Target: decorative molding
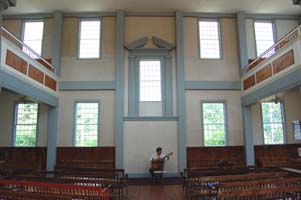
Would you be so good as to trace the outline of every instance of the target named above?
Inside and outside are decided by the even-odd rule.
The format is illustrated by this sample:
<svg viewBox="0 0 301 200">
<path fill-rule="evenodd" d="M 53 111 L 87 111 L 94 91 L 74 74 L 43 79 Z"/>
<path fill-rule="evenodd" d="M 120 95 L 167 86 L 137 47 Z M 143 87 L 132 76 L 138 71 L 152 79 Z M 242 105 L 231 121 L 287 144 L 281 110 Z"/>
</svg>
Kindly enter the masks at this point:
<svg viewBox="0 0 301 200">
<path fill-rule="evenodd" d="M 241 90 L 241 82 L 239 81 L 185 81 L 185 90 Z"/>
<path fill-rule="evenodd" d="M 115 81 L 62 81 L 58 83 L 60 84 L 59 85 L 58 89 L 61 91 L 70 91 L 89 90 L 115 90 L 116 88 Z"/>
<path fill-rule="evenodd" d="M 173 17 L 175 16 L 175 12 L 126 12 L 125 15 L 131 17 Z"/>
<path fill-rule="evenodd" d="M 129 43 L 130 44 L 125 45 L 125 47 L 129 50 L 140 48 L 143 48 L 146 44 L 148 40 L 147 36 L 146 36 L 144 37 L 143 37 L 134 41 Z"/>
<path fill-rule="evenodd" d="M 262 20 L 298 20 L 300 19 L 300 15 L 285 15 L 269 14 L 250 14 L 248 13 L 244 15 L 246 16 L 244 17 L 248 18 Z"/>
<path fill-rule="evenodd" d="M 65 18 L 91 18 L 108 17 L 116 17 L 116 12 L 64 12 L 63 14 Z"/>
<path fill-rule="evenodd" d="M 30 14 L 25 14 L 9 15 L 3 15 L 3 19 L 7 19 L 24 20 L 31 20 L 38 19 L 53 18 L 53 13 L 28 13 Z"/>
<path fill-rule="evenodd" d="M 3 87 L 21 94 L 24 95 L 28 96 L 36 100 L 55 107 L 58 105 L 58 98 L 24 81 L 10 74 L 3 71 L 0 71 L 0 87 Z"/>
<path fill-rule="evenodd" d="M 267 97 L 292 88 L 301 86 L 301 69 L 298 68 L 298 69 L 291 72 L 283 77 L 279 78 L 268 84 L 262 87 L 257 89 L 246 95 L 241 98 L 242 100 L 242 105 L 246 105 L 244 106 L 250 105 L 257 102 L 262 99 Z"/>
<path fill-rule="evenodd" d="M 207 13 L 191 12 L 184 12 L 183 15 L 185 17 L 191 17 L 208 18 L 235 18 L 235 14 L 233 13 Z"/>
<path fill-rule="evenodd" d="M 169 117 L 165 116 L 167 117 L 125 117 L 123 118 L 125 122 L 126 121 L 178 121 L 178 118 L 176 117 Z"/>
<path fill-rule="evenodd" d="M 161 39 L 155 36 L 152 36 L 152 40 L 153 44 L 159 48 L 162 48 L 171 50 L 175 48 L 175 45 Z"/>
</svg>

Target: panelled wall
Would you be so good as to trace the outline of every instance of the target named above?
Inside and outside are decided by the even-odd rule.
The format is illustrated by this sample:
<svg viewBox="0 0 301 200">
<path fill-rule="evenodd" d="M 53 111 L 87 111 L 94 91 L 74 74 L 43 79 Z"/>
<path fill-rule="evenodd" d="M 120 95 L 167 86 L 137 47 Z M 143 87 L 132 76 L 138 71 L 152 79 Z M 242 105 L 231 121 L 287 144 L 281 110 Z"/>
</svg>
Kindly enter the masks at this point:
<svg viewBox="0 0 301 200">
<path fill-rule="evenodd" d="M 239 51 L 237 41 L 236 18 L 221 18 L 222 59 L 199 59 L 198 17 L 184 17 L 184 61 L 185 81 L 197 85 L 194 89 L 186 88 L 185 92 L 186 126 L 186 147 L 203 146 L 203 136 L 201 124 L 201 101 L 224 101 L 227 107 L 227 133 L 228 145 L 235 146 L 244 145 L 240 89 L 236 87 L 224 88 L 223 85 L 229 83 L 240 84 L 239 63 Z M 78 47 L 78 32 L 79 18 L 64 17 L 60 78 L 61 85 L 72 81 L 73 89 L 60 89 L 59 94 L 58 147 L 73 146 L 74 124 L 74 102 L 78 100 L 100 100 L 100 146 L 115 146 L 115 91 L 114 86 L 105 90 L 96 89 L 92 90 L 74 89 L 85 83 L 94 83 L 99 84 L 108 83 L 115 86 L 115 57 L 116 17 L 101 17 L 101 59 L 78 59 L 77 55 Z M 170 161 L 166 163 L 166 170 L 170 173 L 178 173 L 178 137 L 176 85 L 176 49 L 171 52 L 172 62 L 172 88 L 173 116 L 167 119 L 163 117 L 154 119 L 144 119 L 140 118 L 132 119 L 128 118 L 129 92 L 129 52 L 125 48 L 124 101 L 124 158 L 124 167 L 128 173 L 140 175 L 147 173 L 149 167 L 148 162 L 149 156 L 157 146 L 162 146 L 165 153 L 175 152 Z M 176 46 L 176 22 L 175 17 L 143 17 L 125 16 L 125 45 L 146 36 L 148 40 L 144 48 L 158 48 L 151 42 L 151 37 L 155 36 Z M 288 143 L 294 143 L 290 122 L 296 119 L 301 119 L 301 109 L 297 114 L 294 108 L 300 105 L 300 91 L 295 91 L 284 96 L 288 138 Z M 45 22 L 43 49 L 43 57 L 51 58 L 53 19 L 48 17 Z M 262 144 L 261 116 L 257 104 L 252 109 L 255 144 Z M 253 20 L 248 18 L 246 22 L 248 49 L 248 59 L 255 58 L 255 48 Z M 278 39 L 299 23 L 294 20 L 274 20 Z M 4 20 L 4 26 L 17 36 L 21 36 L 22 20 Z M 0 145 L 6 146 L 10 144 L 11 135 L 7 136 L 0 134 Z M 1 103 L 0 105 L 13 104 L 14 97 L 6 97 L 5 103 Z M 210 88 L 211 83 L 219 85 L 214 89 Z M 12 116 L 13 109 L 4 112 Z M 38 145 L 46 145 L 46 138 Z M 11 95 L 0 94 L 0 99 Z M 0 111 L 0 123 L 7 124 L 2 119 Z M 7 132 L 11 132 L 9 126 L 5 125 Z M 8 109 L 1 106 L 0 109 Z M 10 121 L 10 116 L 6 120 Z"/>
</svg>

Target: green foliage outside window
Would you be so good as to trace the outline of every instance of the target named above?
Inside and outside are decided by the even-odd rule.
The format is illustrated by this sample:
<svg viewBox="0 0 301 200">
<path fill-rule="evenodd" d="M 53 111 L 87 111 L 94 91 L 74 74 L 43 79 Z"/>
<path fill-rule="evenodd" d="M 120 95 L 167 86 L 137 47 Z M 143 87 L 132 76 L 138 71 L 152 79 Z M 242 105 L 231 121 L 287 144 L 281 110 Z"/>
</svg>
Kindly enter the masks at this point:
<svg viewBox="0 0 301 200">
<path fill-rule="evenodd" d="M 282 108 L 281 103 L 267 102 L 268 103 L 263 103 L 261 104 L 262 112 L 263 130 L 264 134 L 264 143 L 267 144 L 283 144 L 284 142 L 284 125 L 282 113 Z"/>
<path fill-rule="evenodd" d="M 225 144 L 225 121 L 224 104 L 222 103 L 202 103 L 203 119 L 204 140 L 205 147 L 206 146 L 224 146 Z"/>
<path fill-rule="evenodd" d="M 97 103 L 77 103 L 76 106 L 76 139 L 75 137 L 76 142 L 75 146 L 97 146 L 98 144 L 98 132 L 99 104 Z"/>
<path fill-rule="evenodd" d="M 15 146 L 36 146 L 37 125 L 38 121 L 38 104 L 36 103 L 19 103 L 16 108 L 17 110 L 16 115 L 17 113 L 16 120 L 16 124 L 15 128 L 16 132 L 15 137 Z"/>
</svg>

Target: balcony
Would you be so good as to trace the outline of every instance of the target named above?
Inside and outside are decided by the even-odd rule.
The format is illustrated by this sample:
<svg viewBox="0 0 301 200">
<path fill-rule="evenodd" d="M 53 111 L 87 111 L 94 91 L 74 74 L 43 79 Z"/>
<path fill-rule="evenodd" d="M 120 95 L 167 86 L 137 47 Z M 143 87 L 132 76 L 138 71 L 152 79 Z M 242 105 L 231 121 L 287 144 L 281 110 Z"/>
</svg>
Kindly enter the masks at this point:
<svg viewBox="0 0 301 200">
<path fill-rule="evenodd" d="M 46 60 L 39 55 L 35 52 L 31 48 L 21 41 L 8 31 L 2 27 L 2 33 L 1 60 L 0 71 L 4 72 L 33 86 L 53 96 L 57 96 L 57 84 L 58 78 L 55 72 L 57 70 L 51 64 L 49 60 Z"/>
<path fill-rule="evenodd" d="M 261 89 L 268 85 L 273 84 L 275 88 L 279 85 L 279 89 L 281 89 L 279 84 L 276 84 L 277 80 L 283 80 L 291 78 L 288 75 L 301 70 L 301 26 L 299 26 L 293 30 L 270 48 L 253 61 L 244 69 L 244 73 L 242 77 L 242 95 L 243 97 L 255 92 Z M 282 89 L 286 87 L 285 84 L 281 84 Z M 285 83 L 290 84 L 290 81 L 281 81 Z"/>
</svg>

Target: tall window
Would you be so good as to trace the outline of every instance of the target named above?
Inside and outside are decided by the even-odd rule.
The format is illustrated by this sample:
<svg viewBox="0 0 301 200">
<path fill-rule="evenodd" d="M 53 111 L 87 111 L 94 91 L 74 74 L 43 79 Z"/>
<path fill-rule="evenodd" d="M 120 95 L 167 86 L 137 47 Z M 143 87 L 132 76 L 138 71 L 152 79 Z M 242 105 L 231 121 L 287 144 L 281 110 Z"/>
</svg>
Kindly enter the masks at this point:
<svg viewBox="0 0 301 200">
<path fill-rule="evenodd" d="M 267 144 L 283 144 L 284 142 L 284 123 L 282 109 L 282 105 L 281 103 L 267 102 L 261 104 L 262 112 L 262 121 L 263 125 L 264 143 Z"/>
<path fill-rule="evenodd" d="M 220 37 L 219 22 L 217 21 L 199 21 L 199 31 L 200 51 L 200 58 L 216 59 L 220 59 L 221 57 L 221 53 L 220 46 L 221 42 L 220 41 Z"/>
<path fill-rule="evenodd" d="M 274 45 L 274 35 L 273 26 L 272 22 L 260 22 L 256 21 L 258 22 L 254 22 L 255 31 L 256 45 L 257 56 L 261 55 L 263 53 L 273 45 Z"/>
<path fill-rule="evenodd" d="M 75 119 L 75 146 L 96 146 L 98 145 L 99 121 L 99 103 L 76 103 L 75 110 L 76 108 Z"/>
<path fill-rule="evenodd" d="M 204 141 L 204 145 L 207 146 L 222 146 L 226 145 L 226 132 L 225 111 L 225 104 L 223 103 L 202 103 L 202 115 L 203 121 Z"/>
<path fill-rule="evenodd" d="M 15 120 L 15 146 L 36 146 L 37 124 L 38 126 L 38 104 L 36 103 L 18 103 L 16 106 L 16 112 L 15 110 L 16 115 Z"/>
<path fill-rule="evenodd" d="M 140 88 L 139 93 L 140 91 L 140 101 L 160 101 L 162 100 L 161 89 L 161 64 L 160 60 L 141 60 L 139 66 L 139 75 L 140 79 L 139 84 Z"/>
<path fill-rule="evenodd" d="M 26 45 L 27 45 L 37 53 L 40 55 L 41 55 L 42 51 L 42 44 L 43 36 L 44 22 L 42 21 L 26 21 L 24 24 L 24 35 L 23 40 Z M 36 58 L 36 55 L 32 54 L 30 50 L 25 47 L 23 47 L 23 51 L 33 58 Z"/>
<path fill-rule="evenodd" d="M 100 58 L 100 24 L 101 24 L 100 20 L 81 20 L 80 23 L 80 29 L 79 54 L 79 58 Z"/>
</svg>

